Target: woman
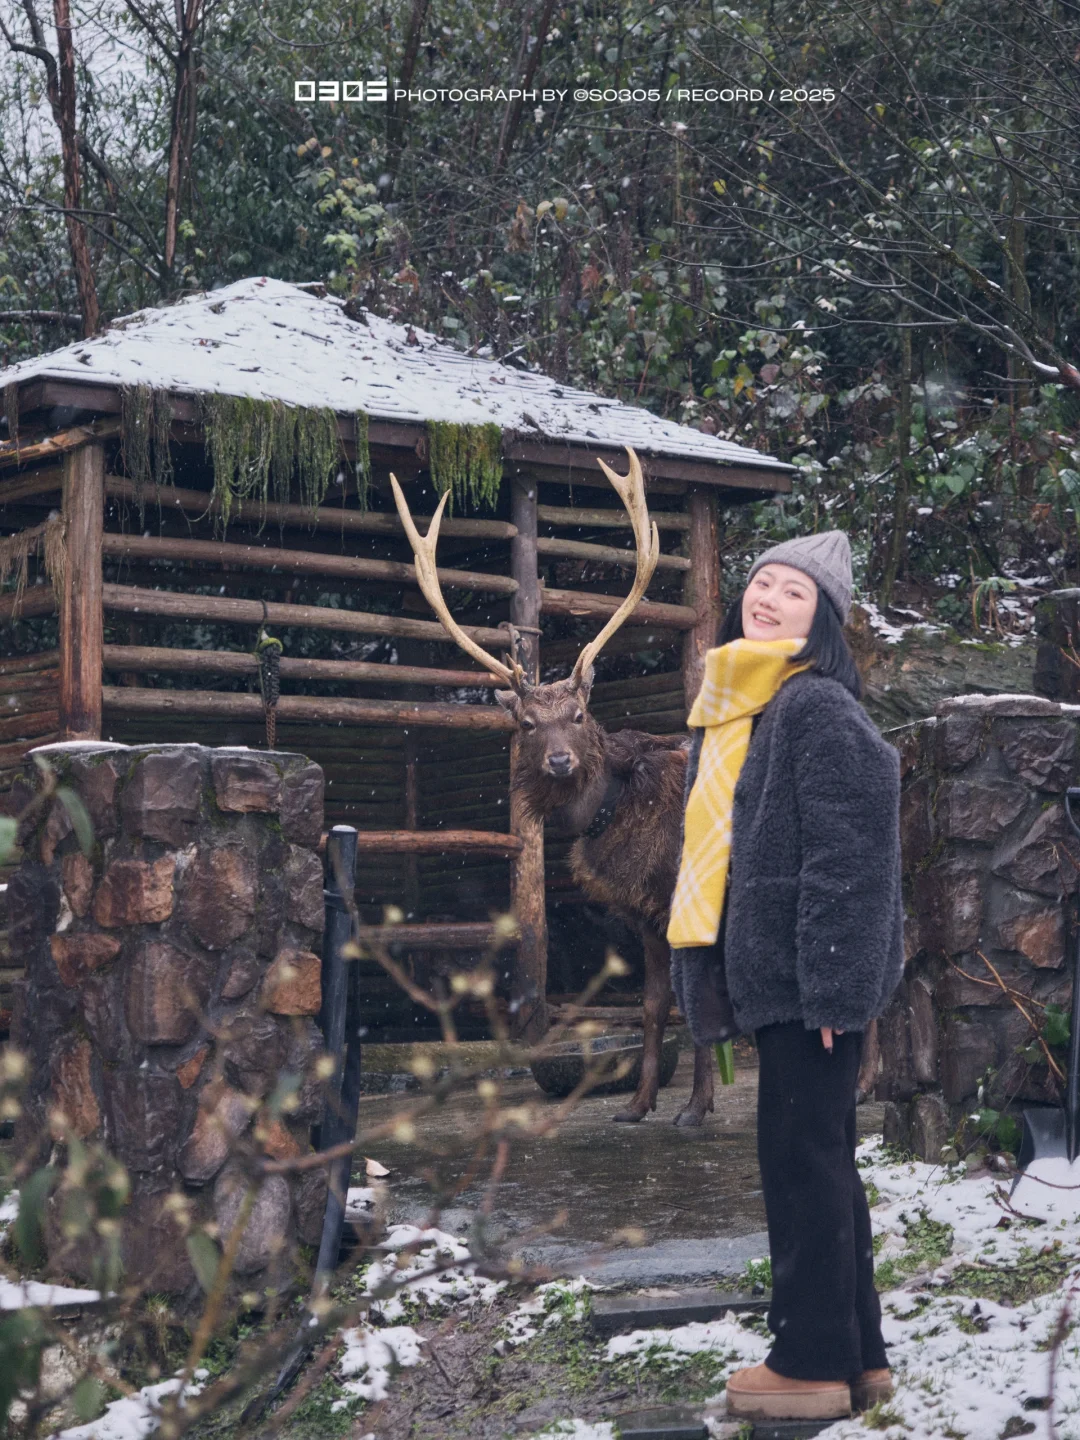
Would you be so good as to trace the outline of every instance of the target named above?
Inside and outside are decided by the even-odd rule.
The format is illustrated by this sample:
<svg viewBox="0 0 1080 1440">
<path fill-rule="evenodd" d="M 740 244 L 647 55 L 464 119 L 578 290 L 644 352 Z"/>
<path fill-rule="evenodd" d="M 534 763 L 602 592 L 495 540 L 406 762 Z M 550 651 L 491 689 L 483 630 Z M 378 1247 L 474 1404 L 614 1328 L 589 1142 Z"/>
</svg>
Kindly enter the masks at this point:
<svg viewBox="0 0 1080 1440">
<path fill-rule="evenodd" d="M 775 1341 L 764 1364 L 732 1375 L 727 1388 L 729 1413 L 746 1418 L 831 1419 L 892 1393 L 880 1325 L 867 1201 L 855 1163 L 855 1096 L 863 1029 L 885 1006 L 903 968 L 898 754 L 876 731 L 859 703 L 861 683 L 842 629 L 851 609 L 851 560 L 846 536 L 834 531 L 782 543 L 757 558 L 740 602 L 726 616 L 688 723 L 695 732 L 687 783 L 683 850 L 669 930 L 677 998 L 699 1045 L 753 1031 L 759 1054 L 758 1150 L 772 1261 L 773 1289 L 768 1321 Z"/>
</svg>

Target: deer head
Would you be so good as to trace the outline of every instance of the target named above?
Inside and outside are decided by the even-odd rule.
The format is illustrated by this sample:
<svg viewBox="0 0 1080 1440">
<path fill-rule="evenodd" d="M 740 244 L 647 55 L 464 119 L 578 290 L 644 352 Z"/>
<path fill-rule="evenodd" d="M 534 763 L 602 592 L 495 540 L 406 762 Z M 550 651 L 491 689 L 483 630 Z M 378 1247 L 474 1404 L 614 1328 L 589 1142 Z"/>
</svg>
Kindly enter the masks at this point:
<svg viewBox="0 0 1080 1440">
<path fill-rule="evenodd" d="M 594 776 L 602 759 L 601 731 L 587 710 L 597 654 L 636 608 L 655 570 L 659 554 L 658 528 L 648 517 L 641 464 L 632 448 L 627 446 L 629 473 L 621 477 L 600 459 L 598 463 L 622 500 L 630 518 L 636 545 L 636 575 L 630 592 L 598 633 L 581 651 L 567 680 L 531 685 L 517 658 L 515 634 L 511 626 L 511 651 L 502 663 L 470 638 L 452 617 L 441 591 L 435 561 L 435 546 L 449 491 L 440 501 L 425 537 L 419 534 L 395 475 L 390 477 L 398 512 L 413 550 L 419 587 L 452 640 L 510 688 L 496 692 L 497 700 L 514 716 L 522 735 L 522 771 L 541 781 L 553 792 L 551 803 L 558 804 Z"/>
</svg>

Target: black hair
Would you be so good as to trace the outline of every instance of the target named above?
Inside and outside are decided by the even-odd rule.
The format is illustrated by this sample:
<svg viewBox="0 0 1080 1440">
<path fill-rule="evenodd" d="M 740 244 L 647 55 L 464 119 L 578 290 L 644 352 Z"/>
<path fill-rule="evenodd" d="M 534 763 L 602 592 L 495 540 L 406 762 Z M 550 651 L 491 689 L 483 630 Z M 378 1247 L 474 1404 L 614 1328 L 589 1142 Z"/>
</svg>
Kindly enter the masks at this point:
<svg viewBox="0 0 1080 1440">
<path fill-rule="evenodd" d="M 791 657 L 792 663 L 810 661 L 818 674 L 837 680 L 859 701 L 863 696 L 862 680 L 846 638 L 838 610 L 824 590 L 818 587 L 817 603 L 809 634 L 803 649 Z M 716 644 L 720 646 L 744 637 L 742 622 L 742 594 L 729 607 L 718 628 Z"/>
</svg>

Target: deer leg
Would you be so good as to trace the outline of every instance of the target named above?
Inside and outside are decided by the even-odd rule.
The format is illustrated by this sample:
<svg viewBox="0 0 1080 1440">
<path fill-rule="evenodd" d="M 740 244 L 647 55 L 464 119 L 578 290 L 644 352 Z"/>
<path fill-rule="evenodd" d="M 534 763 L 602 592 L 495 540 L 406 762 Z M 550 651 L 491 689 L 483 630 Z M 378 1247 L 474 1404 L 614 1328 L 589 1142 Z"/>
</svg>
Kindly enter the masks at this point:
<svg viewBox="0 0 1080 1440">
<path fill-rule="evenodd" d="M 702 1124 L 706 1113 L 714 1111 L 714 1063 L 712 1046 L 700 1045 L 695 1047 L 693 1082 L 691 1097 L 687 1104 L 676 1116 L 674 1123 L 681 1127 L 696 1127 Z"/>
<path fill-rule="evenodd" d="M 642 929 L 645 954 L 644 1030 L 642 1069 L 638 1088 L 628 1106 L 613 1117 L 617 1122 L 636 1123 L 641 1121 L 649 1111 L 655 1110 L 659 1083 L 661 1051 L 666 1024 L 673 997 L 670 975 L 670 951 L 665 940 L 650 930 Z"/>
</svg>

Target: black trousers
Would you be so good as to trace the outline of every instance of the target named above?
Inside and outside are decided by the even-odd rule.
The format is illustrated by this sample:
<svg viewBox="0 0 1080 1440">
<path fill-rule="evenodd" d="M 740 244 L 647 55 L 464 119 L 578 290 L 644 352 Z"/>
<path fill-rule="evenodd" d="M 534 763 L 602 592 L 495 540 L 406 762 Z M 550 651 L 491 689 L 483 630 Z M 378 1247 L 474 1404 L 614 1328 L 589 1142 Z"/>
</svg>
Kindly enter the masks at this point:
<svg viewBox="0 0 1080 1440">
<path fill-rule="evenodd" d="M 773 1287 L 768 1323 L 776 1340 L 766 1362 L 778 1375 L 805 1380 L 850 1380 L 865 1370 L 888 1365 L 881 1333 L 881 1309 L 874 1285 L 871 1227 L 866 1195 L 855 1162 L 855 1094 L 861 1051 L 861 1033 L 835 1034 L 833 1052 L 825 1051 L 819 1031 L 807 1031 L 799 1021 L 764 1027 L 755 1033 L 759 1052 L 758 1151 L 771 1255 Z"/>
</svg>

